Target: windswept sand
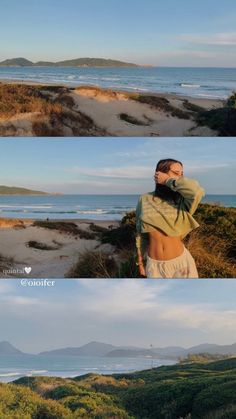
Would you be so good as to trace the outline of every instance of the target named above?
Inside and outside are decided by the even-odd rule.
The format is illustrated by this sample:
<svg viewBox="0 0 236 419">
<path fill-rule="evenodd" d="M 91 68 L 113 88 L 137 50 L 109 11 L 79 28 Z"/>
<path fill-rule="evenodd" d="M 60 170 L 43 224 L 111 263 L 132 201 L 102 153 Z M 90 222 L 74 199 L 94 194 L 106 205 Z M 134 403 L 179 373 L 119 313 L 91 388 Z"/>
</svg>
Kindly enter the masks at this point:
<svg viewBox="0 0 236 419">
<path fill-rule="evenodd" d="M 198 126 L 191 112 L 184 108 L 183 103 L 187 100 L 190 104 L 197 105 L 207 110 L 223 107 L 223 100 L 202 99 L 179 96 L 172 94 L 161 94 L 145 93 L 145 96 L 167 99 L 174 108 L 188 113 L 189 118 L 185 119 L 175 116 L 163 109 L 154 107 L 149 104 L 134 100 L 134 94 L 126 92 L 119 92 L 91 86 L 72 87 L 48 85 L 44 85 L 33 83 L 14 83 L 20 85 L 28 85 L 39 89 L 45 99 L 53 102 L 58 100 L 64 109 L 61 115 L 45 115 L 34 112 L 22 113 L 5 117 L 0 112 L 0 136 L 7 136 L 126 136 L 130 137 L 157 136 L 163 137 L 210 136 L 216 136 L 220 134 L 206 126 Z M 134 124 L 120 118 L 121 114 L 125 114 L 134 119 Z M 68 99 L 63 101 L 63 95 Z M 10 84 L 5 82 L 4 86 Z"/>
<path fill-rule="evenodd" d="M 81 239 L 70 234 L 62 233 L 56 230 L 50 230 L 45 228 L 32 226 L 33 220 L 14 220 L 0 219 L 0 278 L 64 278 L 67 273 L 74 264 L 78 261 L 79 255 L 88 250 L 102 251 L 111 254 L 113 253 L 113 247 L 108 244 L 102 244 L 97 240 Z M 27 243 L 32 240 L 54 247 L 60 247 L 56 250 L 41 250 L 28 247 Z M 78 227 L 84 230 L 88 230 L 89 226 L 92 222 L 91 220 L 68 220 L 66 221 L 76 223 Z M 8 271 L 12 269 L 23 269 L 26 267 L 32 267 L 30 274 L 18 274 Z M 94 221 L 94 224 L 105 227 L 112 225 L 117 226 L 118 222 L 104 221 Z M 9 258 L 13 260 L 8 260 L 7 267 L 2 263 L 1 259 Z"/>
<path fill-rule="evenodd" d="M 198 127 L 193 119 L 182 119 L 172 116 L 164 111 L 153 109 L 150 105 L 137 102 L 132 99 L 132 95 L 122 92 L 110 92 L 105 90 L 93 88 L 78 88 L 71 92 L 73 98 L 78 109 L 93 119 L 96 124 L 113 136 L 158 136 L 162 137 L 201 136 L 216 136 L 219 134 L 207 127 Z M 170 104 L 178 109 L 185 110 L 183 106 L 184 100 L 188 100 L 192 104 L 198 105 L 208 110 L 222 106 L 222 101 L 218 100 L 202 99 L 197 99 L 178 96 L 167 94 L 151 94 L 154 96 L 165 98 L 169 100 Z M 125 113 L 135 118 L 145 125 L 135 125 L 127 122 L 120 119 L 119 114 Z"/>
</svg>

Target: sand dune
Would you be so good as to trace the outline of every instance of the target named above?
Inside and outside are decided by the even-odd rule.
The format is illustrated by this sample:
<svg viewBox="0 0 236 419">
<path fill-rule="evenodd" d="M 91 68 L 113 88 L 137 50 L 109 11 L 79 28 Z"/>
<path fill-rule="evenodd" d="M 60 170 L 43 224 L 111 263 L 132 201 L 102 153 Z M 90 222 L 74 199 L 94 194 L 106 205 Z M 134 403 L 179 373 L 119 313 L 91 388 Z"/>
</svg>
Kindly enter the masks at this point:
<svg viewBox="0 0 236 419">
<path fill-rule="evenodd" d="M 112 253 L 114 249 L 109 245 L 103 245 L 96 239 L 86 239 L 56 230 L 51 230 L 33 225 L 33 220 L 14 220 L 0 219 L 0 278 L 7 278 L 63 278 L 78 259 L 79 255 L 88 250 L 94 250 Z M 43 250 L 32 248 L 26 244 L 30 241 L 36 241 L 55 250 Z M 81 230 L 88 231 L 91 221 L 81 220 L 69 220 L 74 222 Z M 106 227 L 112 224 L 117 225 L 117 222 L 99 221 L 95 224 Z M 16 273 L 15 270 L 22 270 L 26 267 L 32 267 L 30 274 L 22 273 Z"/>
<path fill-rule="evenodd" d="M 132 100 L 132 95 L 123 92 L 111 92 L 104 90 L 93 88 L 82 88 L 75 89 L 71 94 L 78 109 L 93 119 L 96 124 L 108 132 L 113 136 L 159 136 L 163 137 L 170 136 L 214 136 L 219 134 L 207 127 L 198 127 L 193 119 L 182 119 L 171 115 L 163 110 L 159 110 L 155 109 L 149 105 Z M 187 98 L 170 95 L 156 94 L 152 96 L 163 98 L 167 98 L 171 105 L 176 108 L 184 111 L 183 103 Z M 193 99 L 188 98 L 189 102 L 202 107 L 209 109 L 222 106 L 222 102 L 204 99 Z M 137 120 L 137 124 L 124 121 L 119 116 L 123 113 Z"/>
<path fill-rule="evenodd" d="M 223 101 L 219 100 L 188 98 L 169 94 L 145 94 L 120 92 L 89 86 L 84 86 L 76 88 L 69 88 L 65 86 L 42 85 L 22 83 L 15 83 L 13 91 L 8 92 L 8 86 L 14 85 L 9 83 L 0 83 L 3 99 L 10 110 L 8 114 L 0 111 L 0 136 L 127 136 L 131 137 L 148 136 L 174 137 L 195 136 L 218 136 L 218 132 L 197 123 L 196 116 L 199 108 L 209 110 L 223 107 Z M 23 96 L 28 108 L 19 105 L 18 95 Z M 152 101 L 156 101 L 155 106 Z"/>
</svg>

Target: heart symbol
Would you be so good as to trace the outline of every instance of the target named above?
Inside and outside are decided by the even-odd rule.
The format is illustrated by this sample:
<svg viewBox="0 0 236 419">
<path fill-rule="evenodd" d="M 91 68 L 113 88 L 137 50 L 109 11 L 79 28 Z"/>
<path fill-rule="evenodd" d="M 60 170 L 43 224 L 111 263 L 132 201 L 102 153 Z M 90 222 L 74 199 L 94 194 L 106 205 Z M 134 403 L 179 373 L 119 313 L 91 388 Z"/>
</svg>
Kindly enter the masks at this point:
<svg viewBox="0 0 236 419">
<path fill-rule="evenodd" d="M 27 274 L 29 274 L 31 272 L 32 268 L 30 267 L 25 267 L 24 269 Z"/>
</svg>

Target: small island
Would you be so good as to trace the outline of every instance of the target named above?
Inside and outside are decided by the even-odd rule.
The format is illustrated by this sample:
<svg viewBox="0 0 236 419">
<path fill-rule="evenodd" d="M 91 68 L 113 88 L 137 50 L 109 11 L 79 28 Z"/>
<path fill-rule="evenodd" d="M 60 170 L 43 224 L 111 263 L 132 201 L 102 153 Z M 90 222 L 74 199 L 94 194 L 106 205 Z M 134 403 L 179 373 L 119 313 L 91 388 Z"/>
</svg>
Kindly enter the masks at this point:
<svg viewBox="0 0 236 419">
<path fill-rule="evenodd" d="M 12 186 L 8 186 L 0 185 L 0 195 L 62 195 L 58 193 L 49 193 L 41 191 L 32 190 L 25 188 L 18 187 Z"/>
<path fill-rule="evenodd" d="M 139 65 L 131 63 L 127 63 L 122 61 L 109 59 L 99 58 L 80 58 L 56 62 L 40 61 L 35 63 L 25 58 L 19 57 L 20 58 L 7 59 L 1 62 L 0 63 L 0 67 L 140 67 Z"/>
</svg>

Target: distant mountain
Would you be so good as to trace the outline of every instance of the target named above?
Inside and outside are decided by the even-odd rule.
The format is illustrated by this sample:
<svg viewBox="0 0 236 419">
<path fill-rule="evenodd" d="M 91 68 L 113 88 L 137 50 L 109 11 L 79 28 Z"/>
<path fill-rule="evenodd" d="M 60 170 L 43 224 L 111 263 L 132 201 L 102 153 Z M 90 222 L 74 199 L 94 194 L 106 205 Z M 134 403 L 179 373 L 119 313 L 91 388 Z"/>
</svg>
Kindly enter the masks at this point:
<svg viewBox="0 0 236 419">
<path fill-rule="evenodd" d="M 144 348 L 124 346 L 119 346 L 119 347 L 108 344 L 97 342 L 91 342 L 80 347 L 73 347 L 58 349 L 50 351 L 42 352 L 38 355 L 47 355 L 52 356 L 56 355 L 71 356 L 92 356 L 125 357 L 135 357 L 146 356 L 158 358 L 175 359 L 186 356 L 189 354 L 197 354 L 201 353 L 218 354 L 226 355 L 231 354 L 236 354 L 236 344 L 221 346 L 223 345 L 207 344 L 203 344 L 189 348 L 187 348 L 172 346 L 161 348 Z"/>
<path fill-rule="evenodd" d="M 56 62 L 41 61 L 34 63 L 24 58 L 14 58 L 12 59 L 8 59 L 4 61 L 0 62 L 0 66 L 19 66 L 23 67 L 28 66 L 60 67 L 140 67 L 139 65 L 116 60 L 100 58 L 79 58 L 75 59 Z"/>
<path fill-rule="evenodd" d="M 49 194 L 45 192 L 32 190 L 24 188 L 14 187 L 12 187 L 0 185 L 0 195 L 49 195 Z"/>
<path fill-rule="evenodd" d="M 232 355 L 236 354 L 236 343 L 231 345 L 223 345 L 211 344 L 205 343 L 207 344 L 202 344 L 188 349 L 187 352 L 190 354 L 204 353 L 217 354 Z"/>
<path fill-rule="evenodd" d="M 26 66 L 32 66 L 33 64 L 32 62 L 24 58 L 23 58 L 19 57 L 21 58 L 8 59 L 0 63 L 0 66 L 21 66 L 19 67 Z"/>
<path fill-rule="evenodd" d="M 182 356 L 186 354 L 186 349 L 182 347 L 178 347 L 174 346 L 173 347 L 169 346 L 171 347 L 157 348 L 152 348 L 152 351 L 157 355 L 160 357 L 177 357 Z"/>
<path fill-rule="evenodd" d="M 64 356 L 106 356 L 106 354 L 116 348 L 115 346 L 94 341 L 80 347 L 71 347 L 65 348 L 49 351 L 42 352 L 38 355 L 57 356 L 61 355 Z"/>
<path fill-rule="evenodd" d="M 146 349 L 116 349 L 106 354 L 107 357 L 126 357 L 130 358 L 137 357 L 155 357 L 156 354 L 150 350 L 148 349 L 144 350 Z"/>
<path fill-rule="evenodd" d="M 0 356 L 3 355 L 23 355 L 24 353 L 19 350 L 12 345 L 8 342 L 7 341 L 4 341 L 0 342 Z"/>
<path fill-rule="evenodd" d="M 186 349 L 181 347 L 170 346 L 165 348 L 143 348 L 128 346 L 116 346 L 95 341 L 89 343 L 79 347 L 69 347 L 47 351 L 39 352 L 39 356 L 86 356 L 111 357 L 133 357 L 131 358 L 140 357 L 147 357 L 171 359 L 177 359 L 180 357 L 186 357 L 190 354 L 201 354 L 206 353 L 214 355 L 216 354 L 221 355 L 236 355 L 236 343 L 231 345 L 203 344 Z M 5 354 L 24 354 L 8 342 L 0 342 L 0 355 Z"/>
</svg>

